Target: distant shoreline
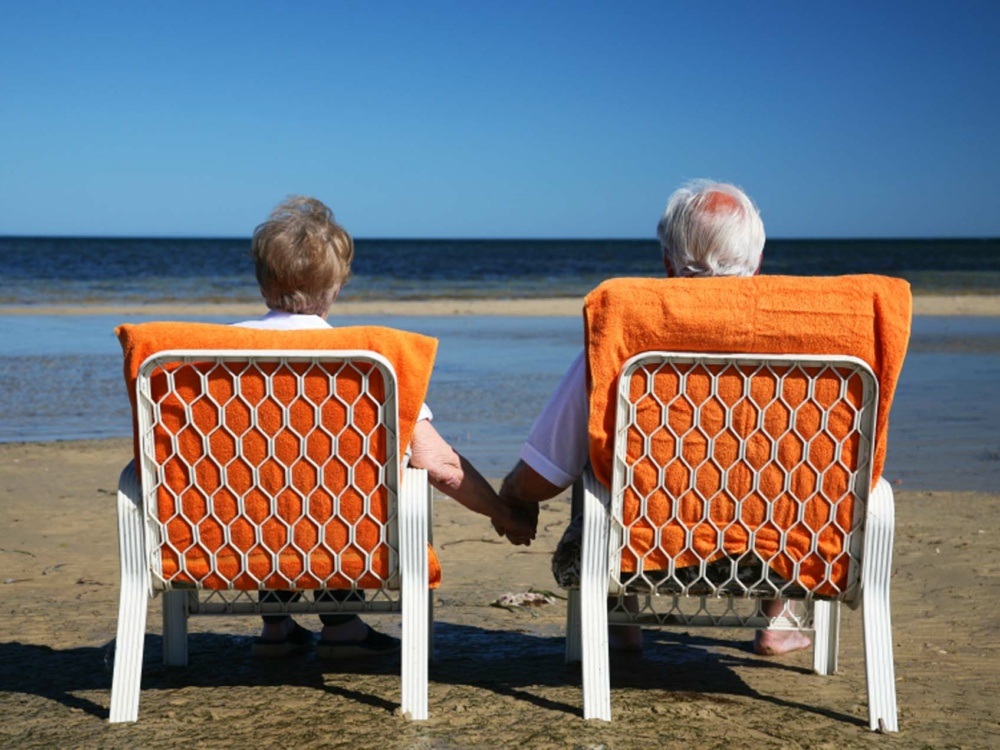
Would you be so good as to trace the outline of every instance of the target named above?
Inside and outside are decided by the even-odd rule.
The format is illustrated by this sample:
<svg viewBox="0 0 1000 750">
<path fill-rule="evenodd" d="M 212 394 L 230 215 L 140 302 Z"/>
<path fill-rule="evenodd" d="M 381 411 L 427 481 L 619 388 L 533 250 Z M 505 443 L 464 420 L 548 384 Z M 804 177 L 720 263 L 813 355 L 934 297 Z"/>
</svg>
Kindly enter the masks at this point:
<svg viewBox="0 0 1000 750">
<path fill-rule="evenodd" d="M 420 316 L 500 316 L 523 317 L 569 317 L 581 315 L 583 301 L 581 297 L 559 298 L 491 299 L 451 299 L 338 301 L 332 308 L 330 318 L 353 315 Z M 0 315 L 72 315 L 215 316 L 236 319 L 248 319 L 262 315 L 266 310 L 261 303 L 158 303 L 152 304 L 0 306 Z M 932 295 L 916 294 L 914 298 L 914 314 L 930 316 L 1000 316 L 1000 295 Z"/>
</svg>

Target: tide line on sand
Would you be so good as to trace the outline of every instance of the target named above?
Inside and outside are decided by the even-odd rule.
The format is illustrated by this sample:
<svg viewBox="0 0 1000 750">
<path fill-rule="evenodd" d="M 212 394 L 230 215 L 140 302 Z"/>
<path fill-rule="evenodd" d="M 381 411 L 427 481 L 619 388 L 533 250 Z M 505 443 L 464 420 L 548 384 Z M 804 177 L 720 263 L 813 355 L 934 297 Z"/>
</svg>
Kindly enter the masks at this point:
<svg viewBox="0 0 1000 750">
<path fill-rule="evenodd" d="M 348 299 L 338 301 L 331 309 L 331 317 L 342 315 L 443 316 L 572 317 L 581 315 L 583 300 L 578 297 L 560 298 L 379 300 L 352 301 Z M 74 315 L 225 316 L 234 319 L 256 317 L 266 312 L 262 303 L 197 303 L 193 304 L 171 303 L 151 304 L 91 305 L 0 306 L 0 315 Z M 1000 295 L 915 295 L 914 300 L 914 314 L 933 316 L 1000 316 Z"/>
</svg>

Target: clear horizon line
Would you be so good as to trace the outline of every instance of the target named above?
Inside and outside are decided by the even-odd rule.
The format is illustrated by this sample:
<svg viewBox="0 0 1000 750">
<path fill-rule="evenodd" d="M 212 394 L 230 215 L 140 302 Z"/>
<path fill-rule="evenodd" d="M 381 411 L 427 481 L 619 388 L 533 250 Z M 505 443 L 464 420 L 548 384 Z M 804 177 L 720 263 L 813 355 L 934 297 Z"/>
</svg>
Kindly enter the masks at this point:
<svg viewBox="0 0 1000 750">
<path fill-rule="evenodd" d="M 502 237 L 445 236 L 429 237 L 382 236 L 352 236 L 355 241 L 460 242 L 591 242 L 642 241 L 657 242 L 656 237 L 621 236 L 593 237 L 568 236 Z M 250 241 L 251 235 L 243 236 L 178 234 L 173 235 L 161 234 L 0 234 L 0 240 L 17 239 L 66 239 L 89 240 L 193 240 Z M 937 241 L 946 240 L 969 241 L 1000 241 L 1000 236 L 966 235 L 859 235 L 855 236 L 768 236 L 767 241 L 830 241 L 835 242 L 852 241 Z"/>
</svg>

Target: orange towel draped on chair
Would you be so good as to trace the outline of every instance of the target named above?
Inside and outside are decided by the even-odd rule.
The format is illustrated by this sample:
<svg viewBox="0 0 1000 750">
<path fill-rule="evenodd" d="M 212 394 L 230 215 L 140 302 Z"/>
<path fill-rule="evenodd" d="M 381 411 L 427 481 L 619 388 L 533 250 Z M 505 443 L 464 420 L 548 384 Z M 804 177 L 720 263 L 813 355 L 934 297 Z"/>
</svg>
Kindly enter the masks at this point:
<svg viewBox="0 0 1000 750">
<path fill-rule="evenodd" d="M 296 380 L 307 364 L 267 364 L 233 375 L 206 362 L 155 374 L 151 384 L 153 398 L 161 402 L 162 418 L 153 435 L 157 464 L 163 466 L 164 482 L 158 493 L 157 516 L 167 529 L 168 540 L 160 546 L 164 580 L 176 583 L 198 583 L 206 588 L 258 589 L 381 587 L 389 575 L 388 549 L 382 528 L 387 516 L 387 493 L 379 480 L 378 467 L 385 459 L 386 435 L 376 402 L 385 395 L 381 376 L 371 367 L 353 367 L 338 374 L 334 393 L 326 373 L 307 373 L 300 393 Z M 393 329 L 367 326 L 309 330 L 278 331 L 195 323 L 149 323 L 121 326 L 116 330 L 123 348 L 125 378 L 135 414 L 137 373 L 142 362 L 155 353 L 170 350 L 375 351 L 392 363 L 397 380 L 399 456 L 406 451 L 428 386 L 438 343 L 435 339 Z M 440 565 L 430 549 L 430 586 L 440 583 Z M 349 403 L 353 427 L 340 431 L 324 427 L 345 424 Z M 168 392 L 167 377 L 174 381 Z"/>
<path fill-rule="evenodd" d="M 839 460 L 834 442 L 824 438 L 810 441 L 808 465 L 795 470 L 786 488 L 783 472 L 768 467 L 774 442 L 787 467 L 802 461 L 803 444 L 784 436 L 795 410 L 796 429 L 807 436 L 819 434 L 819 416 L 811 417 L 803 386 L 791 377 L 780 394 L 768 393 L 768 379 L 754 380 L 750 399 L 743 399 L 738 378 L 721 382 L 714 396 L 707 391 L 707 378 L 688 377 L 684 396 L 673 403 L 669 417 L 674 435 L 686 432 L 698 407 L 704 434 L 713 437 L 713 462 L 705 463 L 709 440 L 688 437 L 683 442 L 684 460 L 668 464 L 663 456 L 659 465 L 641 460 L 639 440 L 629 434 L 628 459 L 633 468 L 634 485 L 625 491 L 623 519 L 630 535 L 622 557 L 622 571 L 635 572 L 640 557 L 646 570 L 666 570 L 668 557 L 679 567 L 745 553 L 752 537 L 756 552 L 786 579 L 796 578 L 801 585 L 820 594 L 834 594 L 847 575 L 842 532 L 853 525 L 853 501 L 847 494 L 847 475 L 863 458 L 851 425 L 860 400 L 860 383 L 850 383 L 842 402 L 833 384 L 818 383 L 814 400 L 836 406 L 825 429 L 842 443 Z M 857 357 L 870 365 L 880 383 L 871 483 L 881 476 L 885 458 L 888 415 L 910 335 L 911 299 L 906 281 L 869 274 L 830 278 L 769 276 L 684 279 L 618 279 L 604 283 L 587 296 L 584 311 L 590 409 L 590 454 L 595 475 L 606 487 L 611 485 L 615 435 L 614 408 L 618 376 L 625 361 L 644 350 L 661 350 L 674 352 L 833 355 Z M 731 429 L 749 442 L 741 459 L 716 412 L 733 405 Z M 661 430 L 653 441 L 656 449 L 672 453 L 676 442 L 669 430 Z M 636 418 L 649 421 L 652 435 L 661 417 L 658 407 L 643 411 L 640 403 Z M 677 376 L 657 375 L 657 392 L 679 389 Z M 764 412 L 762 432 L 754 404 L 769 404 L 777 395 L 781 400 Z M 649 497 L 647 516 L 639 519 L 640 497 Z M 656 490 L 662 467 L 666 467 L 665 489 Z M 708 522 L 703 498 L 713 498 Z M 727 469 L 725 487 L 718 466 Z M 704 464 L 694 477 L 689 467 Z"/>
</svg>

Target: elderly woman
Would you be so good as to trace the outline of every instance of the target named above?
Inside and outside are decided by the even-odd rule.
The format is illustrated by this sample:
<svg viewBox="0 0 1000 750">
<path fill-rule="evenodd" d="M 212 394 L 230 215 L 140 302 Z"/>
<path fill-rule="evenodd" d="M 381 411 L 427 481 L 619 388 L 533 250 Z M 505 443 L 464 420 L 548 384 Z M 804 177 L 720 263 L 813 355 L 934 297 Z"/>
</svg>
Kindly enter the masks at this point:
<svg viewBox="0 0 1000 750">
<path fill-rule="evenodd" d="M 765 238 L 763 223 L 756 207 L 746 194 L 734 185 L 698 180 L 674 192 L 657 227 L 667 277 L 754 276 L 760 269 Z M 500 495 L 530 522 L 537 523 L 537 503 L 553 497 L 572 484 L 583 472 L 589 458 L 588 425 L 589 407 L 584 356 L 582 352 L 570 367 L 551 398 L 533 424 L 518 461 L 503 483 Z M 810 640 L 797 631 L 757 631 L 753 649 L 759 654 L 774 655 L 809 647 Z M 554 555 L 553 570 L 561 585 L 567 584 L 577 559 L 582 528 L 578 519 L 569 526 Z M 641 650 L 641 634 L 635 626 L 613 626 L 608 641 L 617 650 Z M 525 536 L 513 529 L 494 523 L 497 530 L 515 544 L 529 544 L 533 534 Z M 774 600 L 764 603 L 764 613 L 772 617 L 780 614 L 785 602 Z"/>
<path fill-rule="evenodd" d="M 252 252 L 259 289 L 270 311 L 261 318 L 235 324 L 246 327 L 276 330 L 330 328 L 325 318 L 350 274 L 355 249 L 351 236 L 337 223 L 331 210 L 317 199 L 293 196 L 275 208 L 268 220 L 257 227 L 252 239 Z M 427 469 L 432 486 L 500 526 L 522 536 L 533 533 L 529 523 L 514 516 L 510 507 L 501 501 L 480 473 L 440 436 L 432 424 L 432 412 L 423 404 L 411 440 L 411 466 Z M 320 615 L 323 626 L 316 652 L 319 658 L 342 658 L 389 653 L 398 649 L 399 640 L 377 632 L 354 615 Z M 287 615 L 265 615 L 261 636 L 254 641 L 254 654 L 261 656 L 279 656 L 307 649 L 313 642 L 313 633 L 297 624 Z M 330 597 L 342 600 L 352 595 L 349 591 L 316 592 L 318 598 Z M 262 595 L 262 599 L 288 599 L 298 595 L 277 590 Z"/>
</svg>

